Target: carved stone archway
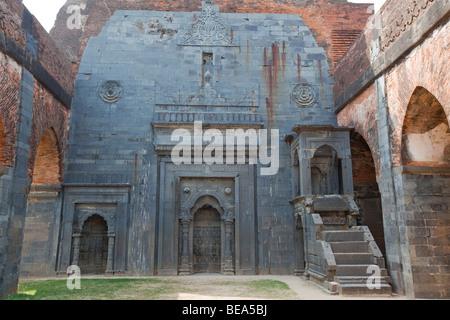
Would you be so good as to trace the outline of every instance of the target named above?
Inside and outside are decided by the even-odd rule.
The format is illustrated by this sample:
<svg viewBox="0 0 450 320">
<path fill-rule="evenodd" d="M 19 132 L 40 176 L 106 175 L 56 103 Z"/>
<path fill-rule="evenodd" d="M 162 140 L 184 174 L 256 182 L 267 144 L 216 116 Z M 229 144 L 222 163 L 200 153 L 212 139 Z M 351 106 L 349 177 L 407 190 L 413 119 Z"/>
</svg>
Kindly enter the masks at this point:
<svg viewBox="0 0 450 320">
<path fill-rule="evenodd" d="M 234 261 L 234 239 L 235 217 L 235 207 L 230 204 L 224 195 L 217 191 L 207 192 L 209 191 L 200 191 L 191 195 L 185 203 L 181 204 L 178 214 L 180 222 L 181 237 L 180 246 L 180 251 L 181 255 L 180 259 L 179 272 L 180 275 L 189 275 L 193 273 L 193 227 L 194 215 L 200 209 L 209 206 L 213 208 L 220 214 L 222 247 L 221 254 L 221 274 L 235 274 Z"/>
<path fill-rule="evenodd" d="M 76 231 L 72 236 L 73 240 L 73 252 L 72 265 L 79 265 L 80 259 L 81 240 L 83 236 L 83 228 L 88 220 L 92 218 L 93 216 L 97 216 L 105 222 L 107 229 L 106 237 L 107 239 L 107 251 L 106 268 L 105 273 L 112 273 L 113 271 L 114 258 L 115 236 L 115 232 L 114 228 L 113 219 L 109 216 L 102 212 L 94 212 L 96 213 L 88 214 L 82 216 L 79 222 L 75 227 Z"/>
</svg>

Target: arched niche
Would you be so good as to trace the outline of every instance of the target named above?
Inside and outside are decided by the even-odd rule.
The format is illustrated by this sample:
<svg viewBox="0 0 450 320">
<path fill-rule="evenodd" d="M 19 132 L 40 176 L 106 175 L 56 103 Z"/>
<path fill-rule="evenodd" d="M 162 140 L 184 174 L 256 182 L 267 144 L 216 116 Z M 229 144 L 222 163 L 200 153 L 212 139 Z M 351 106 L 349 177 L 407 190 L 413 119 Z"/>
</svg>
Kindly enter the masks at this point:
<svg viewBox="0 0 450 320">
<path fill-rule="evenodd" d="M 332 147 L 328 145 L 323 145 L 315 151 L 310 163 L 311 169 L 311 186 L 312 194 L 321 195 L 341 194 L 343 189 L 342 184 L 342 163 L 336 150 Z"/>
<path fill-rule="evenodd" d="M 450 166 L 450 132 L 448 120 L 441 104 L 432 93 L 422 87 L 417 87 L 412 95 L 408 105 L 402 129 L 402 159 L 403 165 L 430 166 Z"/>
<path fill-rule="evenodd" d="M 106 273 L 108 249 L 108 226 L 106 220 L 99 215 L 94 214 L 85 220 L 82 226 L 79 253 L 79 264 L 82 274 L 101 274 Z"/>
<path fill-rule="evenodd" d="M 53 128 L 49 128 L 43 135 L 40 141 L 36 152 L 33 170 L 33 175 L 32 184 L 57 184 L 61 183 L 61 178 L 60 153 L 57 136 Z"/>
</svg>

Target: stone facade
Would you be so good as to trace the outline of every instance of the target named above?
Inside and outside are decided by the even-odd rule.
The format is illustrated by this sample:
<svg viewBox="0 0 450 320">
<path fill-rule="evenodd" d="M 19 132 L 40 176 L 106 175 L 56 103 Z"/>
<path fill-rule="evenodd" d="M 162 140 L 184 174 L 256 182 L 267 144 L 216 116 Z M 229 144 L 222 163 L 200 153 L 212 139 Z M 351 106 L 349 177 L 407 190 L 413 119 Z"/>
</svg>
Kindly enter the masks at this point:
<svg viewBox="0 0 450 320">
<path fill-rule="evenodd" d="M 70 265 L 79 265 L 83 274 L 136 275 L 188 275 L 201 272 L 229 274 L 299 274 L 337 294 L 402 294 L 422 298 L 448 298 L 449 158 L 448 120 L 450 116 L 448 72 L 449 0 L 388 1 L 372 19 L 368 5 L 351 4 L 341 0 L 235 1 L 68 1 L 62 9 L 50 37 L 18 0 L 0 1 L 0 297 L 16 291 L 19 277 L 67 275 Z M 67 6 L 76 4 L 81 10 L 81 29 L 67 29 Z M 366 284 L 373 271 L 380 286 L 374 291 Z"/>
<path fill-rule="evenodd" d="M 291 133 L 295 123 L 336 126 L 336 118 L 332 109 L 332 80 L 328 75 L 326 56 L 301 18 L 295 15 L 249 14 L 220 13 L 218 7 L 205 3 L 202 12 L 116 11 L 97 38 L 91 38 L 80 64 L 72 106 L 71 127 L 64 182 L 70 189 L 90 187 L 93 193 L 107 185 L 128 187 L 133 205 L 124 214 L 129 227 L 125 245 L 130 250 L 123 256 L 115 255 L 115 271 L 136 274 L 174 275 L 193 272 L 193 254 L 192 247 L 195 209 L 203 201 L 220 212 L 223 271 L 241 274 L 293 273 L 295 265 L 294 219 L 289 201 L 292 197 L 292 178 L 288 144 L 278 140 L 280 162 L 277 175 L 261 176 L 261 164 L 249 165 L 246 159 L 244 163 L 222 164 L 174 164 L 170 153 L 179 142 L 170 138 L 175 129 L 182 129 L 195 135 L 195 121 L 202 121 L 202 134 L 208 129 L 217 129 L 225 138 L 228 129 L 254 130 L 267 129 L 269 138 L 272 129 L 280 130 L 278 139 Z M 69 227 L 69 235 L 63 235 L 60 252 L 68 257 L 71 249 L 72 233 Z M 73 261 L 65 260 L 58 265 L 62 273 Z M 313 95 L 302 101 L 303 90 L 308 90 Z M 200 140 L 200 153 L 208 145 Z M 104 196 L 99 192 L 100 199 L 90 202 L 101 202 Z M 73 201 L 82 204 L 84 196 Z"/>
</svg>

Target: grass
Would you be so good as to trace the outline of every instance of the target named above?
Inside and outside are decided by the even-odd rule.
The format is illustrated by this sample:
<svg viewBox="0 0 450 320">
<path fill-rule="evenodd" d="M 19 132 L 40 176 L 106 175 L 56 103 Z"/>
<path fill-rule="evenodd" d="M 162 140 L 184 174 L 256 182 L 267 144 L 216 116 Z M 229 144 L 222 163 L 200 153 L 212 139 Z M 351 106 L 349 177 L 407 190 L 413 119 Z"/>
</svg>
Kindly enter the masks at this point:
<svg viewBox="0 0 450 320">
<path fill-rule="evenodd" d="M 269 280 L 263 279 L 265 280 L 254 280 L 249 282 L 243 283 L 250 288 L 259 292 L 265 292 L 285 290 L 290 290 L 289 286 L 285 283 L 277 280 Z"/>
<path fill-rule="evenodd" d="M 254 294 L 259 294 L 265 296 L 269 299 L 286 299 L 291 298 L 294 296 L 288 285 L 286 283 L 276 280 L 263 279 L 265 280 L 255 280 L 243 283 L 244 286 L 248 287 L 249 293 Z"/>
<path fill-rule="evenodd" d="M 81 284 L 81 289 L 68 290 L 67 285 L 67 280 L 26 281 L 19 283 L 18 292 L 6 298 L 5 300 L 128 300 L 143 299 L 154 300 L 158 299 L 160 295 L 173 291 L 172 281 L 150 278 L 148 279 L 82 279 Z"/>
<path fill-rule="evenodd" d="M 264 279 L 260 280 L 238 281 L 215 281 L 206 285 L 193 285 L 193 281 L 177 278 L 169 279 L 147 278 L 133 278 L 131 279 L 81 279 L 81 289 L 68 290 L 67 285 L 67 280 L 61 280 L 25 281 L 19 283 L 18 292 L 6 298 L 5 300 L 171 300 L 176 299 L 179 292 L 197 294 L 204 294 L 208 291 L 211 296 L 218 293 L 227 292 L 226 296 L 233 296 L 242 298 L 251 297 L 255 297 L 265 299 L 286 299 L 295 297 L 287 284 L 281 281 Z"/>
</svg>

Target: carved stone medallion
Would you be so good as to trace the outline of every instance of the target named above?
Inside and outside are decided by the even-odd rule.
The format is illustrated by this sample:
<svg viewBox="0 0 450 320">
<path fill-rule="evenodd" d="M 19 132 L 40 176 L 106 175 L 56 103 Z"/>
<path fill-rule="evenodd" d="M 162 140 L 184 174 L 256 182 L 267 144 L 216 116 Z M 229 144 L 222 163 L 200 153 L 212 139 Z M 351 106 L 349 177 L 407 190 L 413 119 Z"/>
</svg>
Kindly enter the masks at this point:
<svg viewBox="0 0 450 320">
<path fill-rule="evenodd" d="M 312 86 L 308 84 L 304 83 L 300 83 L 302 84 L 298 84 L 293 88 L 291 96 L 292 101 L 299 107 L 306 108 L 306 107 L 310 107 L 316 103 L 316 94 Z"/>
<path fill-rule="evenodd" d="M 105 82 L 100 86 L 98 90 L 99 96 L 104 102 L 111 104 L 118 102 L 122 97 L 123 93 L 123 88 L 121 84 L 117 81 L 113 81 L 111 80 Z"/>
</svg>

